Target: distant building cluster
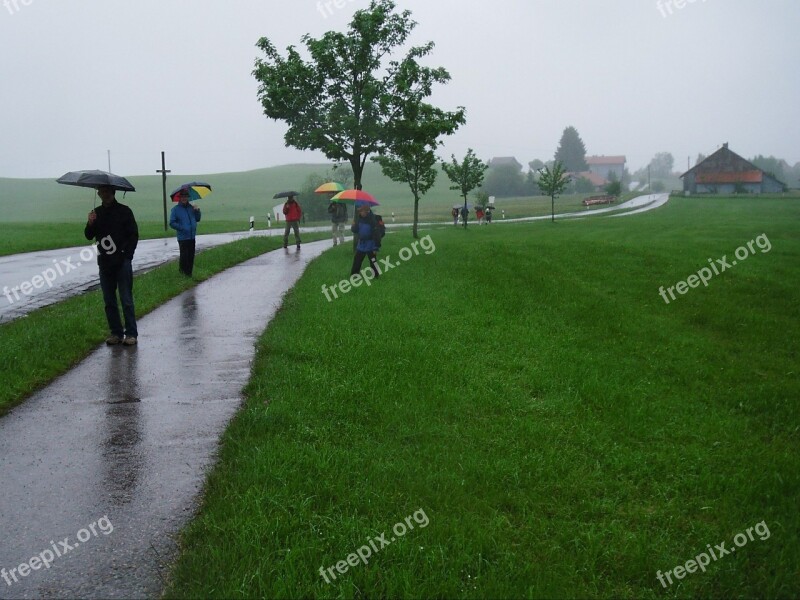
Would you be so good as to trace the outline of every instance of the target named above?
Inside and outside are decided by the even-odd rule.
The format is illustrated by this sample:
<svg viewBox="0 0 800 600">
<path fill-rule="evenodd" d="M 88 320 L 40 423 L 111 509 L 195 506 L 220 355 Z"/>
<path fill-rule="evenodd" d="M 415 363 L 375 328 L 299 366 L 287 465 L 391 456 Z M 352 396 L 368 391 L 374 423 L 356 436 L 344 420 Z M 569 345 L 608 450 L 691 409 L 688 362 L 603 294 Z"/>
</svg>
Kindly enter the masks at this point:
<svg viewBox="0 0 800 600">
<path fill-rule="evenodd" d="M 570 173 L 573 179 L 577 179 L 584 178 L 591 182 L 596 191 L 602 191 L 612 178 L 612 174 L 616 181 L 621 181 L 625 167 L 626 161 L 626 157 L 621 155 L 613 156 L 590 156 L 586 157 L 586 162 L 590 170 L 584 172 Z"/>
</svg>

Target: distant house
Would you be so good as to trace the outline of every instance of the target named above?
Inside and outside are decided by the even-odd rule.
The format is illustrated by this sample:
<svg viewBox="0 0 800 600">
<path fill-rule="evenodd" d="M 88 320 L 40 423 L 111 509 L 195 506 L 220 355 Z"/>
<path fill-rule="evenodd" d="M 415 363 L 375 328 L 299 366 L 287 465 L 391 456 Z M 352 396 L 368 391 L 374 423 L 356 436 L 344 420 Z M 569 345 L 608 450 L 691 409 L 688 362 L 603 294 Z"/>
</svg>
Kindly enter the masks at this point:
<svg viewBox="0 0 800 600">
<path fill-rule="evenodd" d="M 583 172 L 570 172 L 566 173 L 571 177 L 573 182 L 581 178 L 584 178 L 590 181 L 595 191 L 603 191 L 605 186 L 609 183 L 607 179 L 602 176 L 589 171 L 585 171 Z"/>
<path fill-rule="evenodd" d="M 626 156 L 590 156 L 585 158 L 590 172 L 601 177 L 606 180 L 608 180 L 611 172 L 615 174 L 617 181 L 621 181 L 626 162 Z"/>
<path fill-rule="evenodd" d="M 501 167 L 508 166 L 515 166 L 518 170 L 522 170 L 522 165 L 517 161 L 515 157 L 495 157 L 490 160 L 488 164 L 489 168 Z"/>
<path fill-rule="evenodd" d="M 758 194 L 763 193 L 778 193 L 784 191 L 784 184 L 729 149 L 726 142 L 720 149 L 680 176 L 683 180 L 683 193 L 692 194 L 712 193 L 727 194 L 741 192 Z"/>
</svg>

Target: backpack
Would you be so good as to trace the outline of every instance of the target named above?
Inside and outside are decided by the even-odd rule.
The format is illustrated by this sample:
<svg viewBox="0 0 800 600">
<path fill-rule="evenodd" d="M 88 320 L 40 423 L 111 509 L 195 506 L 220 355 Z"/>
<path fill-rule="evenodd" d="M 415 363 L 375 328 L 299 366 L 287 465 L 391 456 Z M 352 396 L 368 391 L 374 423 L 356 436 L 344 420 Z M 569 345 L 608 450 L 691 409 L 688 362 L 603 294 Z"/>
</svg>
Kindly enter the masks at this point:
<svg viewBox="0 0 800 600">
<path fill-rule="evenodd" d="M 345 205 L 341 203 L 337 203 L 335 209 L 334 215 L 337 219 L 346 220 L 347 216 L 347 209 Z"/>
<path fill-rule="evenodd" d="M 386 232 L 386 228 L 381 216 L 374 213 L 373 240 L 380 246 L 380 240 L 385 236 Z"/>
</svg>

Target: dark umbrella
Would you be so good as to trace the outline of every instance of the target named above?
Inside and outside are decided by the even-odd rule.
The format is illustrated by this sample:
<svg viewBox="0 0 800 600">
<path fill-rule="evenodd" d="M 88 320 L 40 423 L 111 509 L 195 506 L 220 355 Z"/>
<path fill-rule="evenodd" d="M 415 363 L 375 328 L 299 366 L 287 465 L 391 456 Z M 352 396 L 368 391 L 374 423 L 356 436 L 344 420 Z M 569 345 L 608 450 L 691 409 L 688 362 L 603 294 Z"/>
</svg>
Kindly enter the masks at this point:
<svg viewBox="0 0 800 600">
<path fill-rule="evenodd" d="M 286 198 L 294 196 L 299 196 L 299 194 L 295 191 L 286 191 L 275 194 L 272 199 Z"/>
<path fill-rule="evenodd" d="M 125 178 L 111 173 L 98 170 L 79 171 L 69 172 L 56 180 L 57 183 L 81 187 L 96 188 L 103 186 L 107 186 L 125 192 L 129 191 L 134 192 L 135 190 L 134 186 Z"/>
</svg>

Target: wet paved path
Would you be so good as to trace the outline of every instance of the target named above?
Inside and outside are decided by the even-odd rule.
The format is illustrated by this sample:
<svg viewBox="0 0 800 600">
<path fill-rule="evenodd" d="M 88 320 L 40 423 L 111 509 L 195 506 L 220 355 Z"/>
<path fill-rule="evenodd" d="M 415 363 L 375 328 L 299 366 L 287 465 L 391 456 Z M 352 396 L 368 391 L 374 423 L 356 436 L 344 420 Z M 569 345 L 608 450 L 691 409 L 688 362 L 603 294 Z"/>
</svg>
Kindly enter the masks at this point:
<svg viewBox="0 0 800 600">
<path fill-rule="evenodd" d="M 84 246 L 18 254 L 0 257 L 0 323 L 7 322 L 37 309 L 81 293 L 100 284 L 96 256 L 91 243 L 87 241 Z M 146 271 L 166 262 L 179 258 L 179 249 L 176 239 L 172 238 L 140 240 L 133 261 L 134 272 Z M 273 236 L 282 234 L 282 228 L 250 232 L 197 235 L 196 247 L 198 251 L 239 240 L 254 235 Z M 23 290 L 13 291 L 12 287 L 21 287 L 24 282 L 33 284 L 25 289 L 30 292 L 26 295 Z M 303 233 L 314 231 L 329 231 L 329 228 L 303 228 Z M 42 280 L 32 281 L 38 275 Z"/>
<path fill-rule="evenodd" d="M 241 404 L 240 390 L 249 378 L 255 342 L 308 262 L 332 245 L 327 240 L 304 245 L 300 251 L 274 251 L 227 270 L 166 303 L 139 321 L 140 344 L 134 348 L 101 346 L 77 366 L 0 419 L 0 565 L 11 584 L 0 578 L 0 598 L 125 598 L 157 597 L 176 550 L 174 537 L 189 520 L 224 428 Z M 38 567 L 23 575 L 18 567 L 23 563 Z"/>
</svg>

